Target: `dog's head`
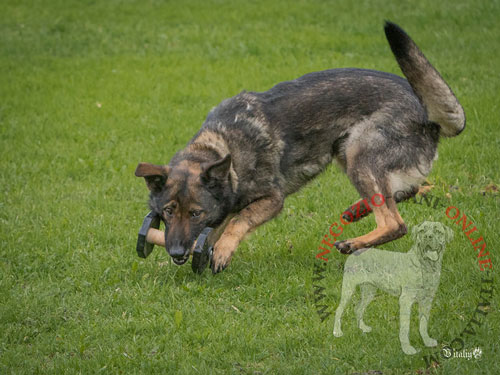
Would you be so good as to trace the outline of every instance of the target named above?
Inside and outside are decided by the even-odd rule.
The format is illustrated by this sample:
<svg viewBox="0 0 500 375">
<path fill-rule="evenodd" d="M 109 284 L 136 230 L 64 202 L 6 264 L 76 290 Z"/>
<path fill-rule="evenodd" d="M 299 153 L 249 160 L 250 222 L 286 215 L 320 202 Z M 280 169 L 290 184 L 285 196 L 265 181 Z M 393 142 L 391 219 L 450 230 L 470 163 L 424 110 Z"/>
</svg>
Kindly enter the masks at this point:
<svg viewBox="0 0 500 375">
<path fill-rule="evenodd" d="M 426 221 L 412 229 L 412 237 L 415 242 L 415 245 L 421 256 L 424 261 L 436 262 L 442 258 L 446 243 L 451 241 L 454 235 L 452 230 L 448 227 L 438 222 L 432 222 Z"/>
<path fill-rule="evenodd" d="M 232 193 L 229 172 L 232 158 L 228 155 L 222 159 L 211 162 L 203 162 L 176 157 L 167 165 L 155 165 L 148 163 L 139 163 L 134 174 L 139 177 L 144 177 L 150 192 L 150 208 L 161 217 L 165 224 L 166 249 L 176 264 L 184 264 L 191 254 L 195 241 L 203 229 L 208 226 L 215 227 L 220 224 L 229 213 L 232 203 Z"/>
</svg>

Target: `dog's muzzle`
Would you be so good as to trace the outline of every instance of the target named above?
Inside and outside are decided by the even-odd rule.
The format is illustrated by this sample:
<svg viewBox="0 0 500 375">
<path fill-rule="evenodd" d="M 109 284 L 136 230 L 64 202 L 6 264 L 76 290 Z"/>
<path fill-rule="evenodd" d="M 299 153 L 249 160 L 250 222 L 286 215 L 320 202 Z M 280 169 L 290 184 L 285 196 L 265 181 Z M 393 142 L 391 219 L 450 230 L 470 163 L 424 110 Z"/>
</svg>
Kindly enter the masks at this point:
<svg viewBox="0 0 500 375">
<path fill-rule="evenodd" d="M 439 252 L 440 251 L 436 250 L 436 245 L 434 244 L 425 244 L 423 250 L 424 256 L 433 261 L 437 261 L 439 258 Z"/>
<path fill-rule="evenodd" d="M 173 261 L 176 265 L 182 265 L 186 263 L 192 253 L 193 254 L 192 265 L 193 272 L 201 274 L 208 264 L 212 260 L 213 248 L 208 241 L 208 237 L 212 230 L 212 228 L 206 226 L 200 234 L 193 245 L 191 249 L 186 249 L 180 245 L 174 245 L 166 251 L 171 257 Z M 161 218 L 151 211 L 145 218 L 142 226 L 139 232 L 136 248 L 139 257 L 145 258 L 150 255 L 155 244 L 166 248 L 167 240 L 167 228 L 165 229 L 163 237 L 158 229 L 160 225 Z"/>
<path fill-rule="evenodd" d="M 187 250 L 182 246 L 180 244 L 176 244 L 167 249 L 168 254 L 172 257 L 173 262 L 177 265 L 183 265 L 188 260 L 190 253 L 189 251 L 185 251 Z M 164 232 L 165 240 L 165 245 L 168 244 L 167 231 L 168 233 L 167 227 Z"/>
<path fill-rule="evenodd" d="M 173 262 L 178 265 L 181 265 L 185 263 L 188 259 L 190 254 L 181 246 L 177 245 L 179 246 L 174 246 L 167 250 L 167 251 L 172 258 Z"/>
</svg>

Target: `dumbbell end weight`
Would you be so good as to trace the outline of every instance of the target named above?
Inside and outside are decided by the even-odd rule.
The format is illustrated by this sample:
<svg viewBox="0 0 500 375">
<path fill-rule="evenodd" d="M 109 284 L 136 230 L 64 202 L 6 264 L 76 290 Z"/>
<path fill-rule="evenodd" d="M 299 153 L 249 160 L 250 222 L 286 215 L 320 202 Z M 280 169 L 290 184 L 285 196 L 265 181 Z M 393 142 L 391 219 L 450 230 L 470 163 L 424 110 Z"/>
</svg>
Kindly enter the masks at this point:
<svg viewBox="0 0 500 375">
<path fill-rule="evenodd" d="M 193 272 L 200 274 L 203 272 L 206 267 L 212 260 L 213 251 L 213 247 L 210 245 L 209 236 L 213 229 L 207 226 L 198 237 L 194 247 L 192 259 L 192 268 Z"/>
<path fill-rule="evenodd" d="M 146 216 L 140 229 L 138 234 L 138 238 L 136 248 L 139 257 L 145 258 L 150 255 L 153 250 L 155 244 L 161 246 L 165 246 L 165 241 L 162 232 L 158 230 L 160 223 L 160 217 L 156 215 L 152 212 L 149 212 Z M 160 237 L 163 237 L 163 241 L 164 242 L 160 241 Z"/>
</svg>

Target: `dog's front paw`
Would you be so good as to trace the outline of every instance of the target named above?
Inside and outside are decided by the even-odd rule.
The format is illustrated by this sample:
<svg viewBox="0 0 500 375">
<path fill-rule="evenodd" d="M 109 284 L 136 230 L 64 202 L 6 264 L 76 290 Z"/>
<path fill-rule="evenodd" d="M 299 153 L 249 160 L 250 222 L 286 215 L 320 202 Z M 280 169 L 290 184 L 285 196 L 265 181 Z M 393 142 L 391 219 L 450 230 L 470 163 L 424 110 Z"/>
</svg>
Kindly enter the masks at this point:
<svg viewBox="0 0 500 375">
<path fill-rule="evenodd" d="M 368 333 L 372 331 L 372 329 L 371 327 L 367 325 L 361 320 L 358 325 L 358 326 L 364 333 Z"/>
<path fill-rule="evenodd" d="M 353 245 L 350 241 L 346 240 L 342 240 L 344 241 L 338 241 L 334 243 L 335 246 L 340 253 L 345 254 L 350 254 L 356 249 L 351 245 Z"/>
<path fill-rule="evenodd" d="M 213 274 L 215 274 L 222 271 L 230 264 L 232 256 L 238 245 L 239 241 L 235 238 L 227 236 L 222 236 L 216 243 L 214 247 L 213 257 L 212 258 L 211 267 Z"/>
<path fill-rule="evenodd" d="M 334 325 L 333 334 L 336 337 L 342 337 L 343 335 L 342 328 L 341 330 L 341 325 L 340 321 L 336 321 Z"/>
<path fill-rule="evenodd" d="M 333 332 L 334 336 L 338 338 L 338 337 L 342 337 L 343 335 L 343 333 L 341 329 L 340 328 L 338 329 L 334 329 Z"/>
<path fill-rule="evenodd" d="M 430 338 L 428 338 L 424 340 L 423 339 L 425 346 L 429 347 L 433 347 L 437 346 L 438 343 L 437 340 Z"/>
<path fill-rule="evenodd" d="M 417 351 L 413 346 L 409 345 L 402 345 L 402 349 L 405 354 L 409 355 L 413 355 L 417 353 Z"/>
</svg>

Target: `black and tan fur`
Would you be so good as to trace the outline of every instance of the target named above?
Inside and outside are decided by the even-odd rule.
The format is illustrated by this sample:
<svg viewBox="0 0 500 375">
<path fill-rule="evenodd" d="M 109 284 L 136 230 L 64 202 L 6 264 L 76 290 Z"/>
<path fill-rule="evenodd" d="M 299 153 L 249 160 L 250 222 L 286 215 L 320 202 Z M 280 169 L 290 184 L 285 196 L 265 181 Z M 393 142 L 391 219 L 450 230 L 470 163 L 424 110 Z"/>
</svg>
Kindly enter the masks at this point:
<svg viewBox="0 0 500 375">
<path fill-rule="evenodd" d="M 387 198 L 381 207 L 373 207 L 377 228 L 366 235 L 336 243 L 338 250 L 348 253 L 360 248 L 378 245 L 403 236 L 407 229 L 397 209 L 394 194 L 399 190 L 398 197 L 414 195 L 429 172 L 437 153 L 439 136 L 451 137 L 459 134 L 465 128 L 465 116 L 461 106 L 449 87 L 403 30 L 387 21 L 385 31 L 392 50 L 407 80 L 392 74 L 364 69 L 335 69 L 308 74 L 295 80 L 281 83 L 265 92 L 244 92 L 225 100 L 209 113 L 202 127 L 184 149 L 179 151 L 165 167 L 140 162 L 135 176 L 145 177 L 151 192 L 150 207 L 165 219 L 167 233 L 167 248 L 178 264 L 185 263 L 194 241 L 204 226 L 217 226 L 223 231 L 214 248 L 213 271 L 218 272 L 228 265 L 236 248 L 247 233 L 277 215 L 282 208 L 285 197 L 295 192 L 324 170 L 333 159 L 338 162 L 362 197 L 369 200 L 374 194 L 382 194 Z"/>
</svg>

